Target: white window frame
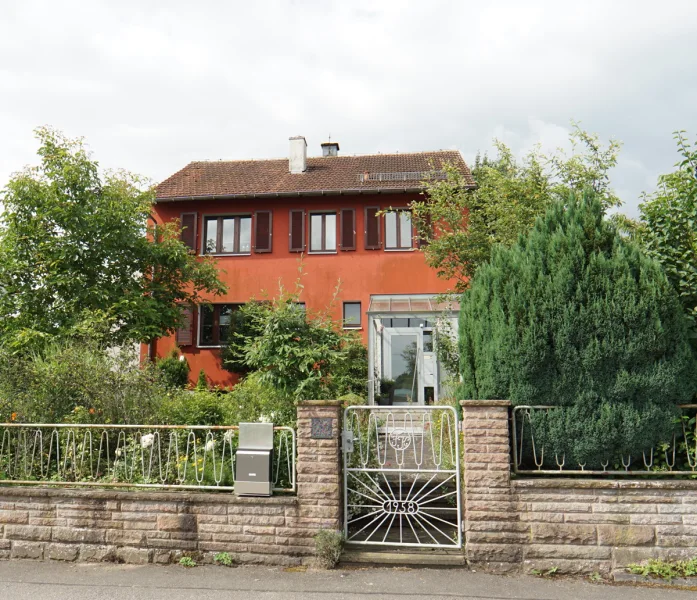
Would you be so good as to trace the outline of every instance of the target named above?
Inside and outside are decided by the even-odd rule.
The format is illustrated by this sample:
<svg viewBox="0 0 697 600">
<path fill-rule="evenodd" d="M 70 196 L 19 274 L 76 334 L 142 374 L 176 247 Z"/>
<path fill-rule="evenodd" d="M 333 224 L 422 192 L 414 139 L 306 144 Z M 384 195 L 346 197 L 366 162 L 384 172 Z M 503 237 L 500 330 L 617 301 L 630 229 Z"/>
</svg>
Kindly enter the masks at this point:
<svg viewBox="0 0 697 600">
<path fill-rule="evenodd" d="M 337 254 L 339 242 L 337 211 L 308 211 L 308 254 Z M 334 233 L 335 247 L 333 250 L 328 250 L 324 249 L 320 250 L 312 250 L 312 216 L 326 216 L 328 215 L 334 216 L 334 225 L 335 235 Z M 326 241 L 326 231 L 327 233 L 326 219 L 322 219 L 322 236 Z M 322 245 L 326 246 L 326 242 Z"/>
</svg>

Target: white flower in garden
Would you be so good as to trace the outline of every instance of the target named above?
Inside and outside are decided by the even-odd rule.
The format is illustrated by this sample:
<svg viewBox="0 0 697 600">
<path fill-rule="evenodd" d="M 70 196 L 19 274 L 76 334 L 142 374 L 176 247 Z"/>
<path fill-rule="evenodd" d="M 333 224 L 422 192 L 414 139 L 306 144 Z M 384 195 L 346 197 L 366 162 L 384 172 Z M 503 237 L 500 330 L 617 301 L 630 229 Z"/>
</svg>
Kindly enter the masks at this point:
<svg viewBox="0 0 697 600">
<path fill-rule="evenodd" d="M 270 422 L 269 417 L 265 415 L 261 415 L 258 420 L 258 422 L 263 423 L 268 423 Z"/>
<path fill-rule="evenodd" d="M 234 430 L 229 430 L 228 429 L 224 435 L 224 441 L 228 443 L 229 444 L 231 443 L 234 435 Z"/>
<path fill-rule="evenodd" d="M 215 446 L 215 440 L 211 438 L 212 439 L 209 439 L 205 446 L 205 451 L 209 452 L 213 451 L 213 450 Z"/>
<path fill-rule="evenodd" d="M 154 434 L 150 433 L 152 434 L 147 434 L 141 437 L 141 444 L 142 448 L 147 448 L 152 446 L 154 442 Z"/>
<path fill-rule="evenodd" d="M 118 447 L 115 452 L 116 457 L 119 458 L 122 456 L 123 452 L 122 448 L 120 447 Z"/>
</svg>

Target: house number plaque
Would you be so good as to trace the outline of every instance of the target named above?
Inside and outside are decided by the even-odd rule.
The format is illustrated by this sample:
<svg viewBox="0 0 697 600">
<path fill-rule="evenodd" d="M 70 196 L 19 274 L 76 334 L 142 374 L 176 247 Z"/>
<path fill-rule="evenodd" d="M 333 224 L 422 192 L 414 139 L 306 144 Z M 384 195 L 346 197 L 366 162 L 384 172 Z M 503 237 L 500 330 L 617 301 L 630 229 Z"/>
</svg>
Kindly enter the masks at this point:
<svg viewBox="0 0 697 600">
<path fill-rule="evenodd" d="M 332 418 L 313 417 L 311 420 L 311 439 L 332 439 Z"/>
</svg>

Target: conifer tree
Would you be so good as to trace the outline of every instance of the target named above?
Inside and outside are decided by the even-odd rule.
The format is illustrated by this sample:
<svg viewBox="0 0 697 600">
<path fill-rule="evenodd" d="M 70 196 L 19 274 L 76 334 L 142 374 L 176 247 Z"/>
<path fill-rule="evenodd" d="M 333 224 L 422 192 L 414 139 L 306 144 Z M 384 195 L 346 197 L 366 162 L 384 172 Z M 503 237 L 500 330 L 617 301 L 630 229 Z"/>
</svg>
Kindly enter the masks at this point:
<svg viewBox="0 0 697 600">
<path fill-rule="evenodd" d="M 688 325 L 678 297 L 658 262 L 642 253 L 637 245 L 621 236 L 614 225 L 605 218 L 601 202 L 588 192 L 582 199 L 572 195 L 567 203 L 556 203 L 514 247 L 494 249 L 491 260 L 479 269 L 469 290 L 463 294 L 460 320 L 461 394 L 465 399 L 508 398 L 515 405 L 551 405 L 563 408 L 539 413 L 534 425 L 539 440 L 569 463 L 598 467 L 603 460 L 632 455 L 635 459 L 658 442 L 671 440 L 679 404 L 689 402 L 694 396 L 697 368 L 688 340 Z"/>
</svg>

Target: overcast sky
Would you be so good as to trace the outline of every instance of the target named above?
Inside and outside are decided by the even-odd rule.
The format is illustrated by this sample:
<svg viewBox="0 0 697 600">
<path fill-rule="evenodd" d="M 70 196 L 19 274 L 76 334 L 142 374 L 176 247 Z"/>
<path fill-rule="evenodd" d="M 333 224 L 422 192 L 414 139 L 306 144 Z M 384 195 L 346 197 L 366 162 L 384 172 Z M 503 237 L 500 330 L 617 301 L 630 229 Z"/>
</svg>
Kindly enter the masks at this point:
<svg viewBox="0 0 697 600">
<path fill-rule="evenodd" d="M 572 117 L 605 139 L 614 137 L 624 142 L 620 164 L 613 174 L 613 183 L 630 215 L 635 215 L 641 190 L 651 190 L 659 173 L 669 171 L 677 158 L 671 132 L 684 128 L 697 139 L 697 0 L 548 2 L 513 1 L 314 1 L 140 0 L 0 0 L 0 188 L 14 171 L 36 160 L 33 128 L 48 123 L 72 137 L 84 136 L 103 167 L 128 169 L 160 181 L 192 160 L 211 159 L 275 158 L 287 156 L 289 135 L 305 135 L 312 156 L 329 135 L 340 143 L 342 154 L 459 149 L 467 160 L 490 148 L 492 137 L 500 137 L 520 155 L 538 141 L 550 150 L 564 143 Z"/>
</svg>

